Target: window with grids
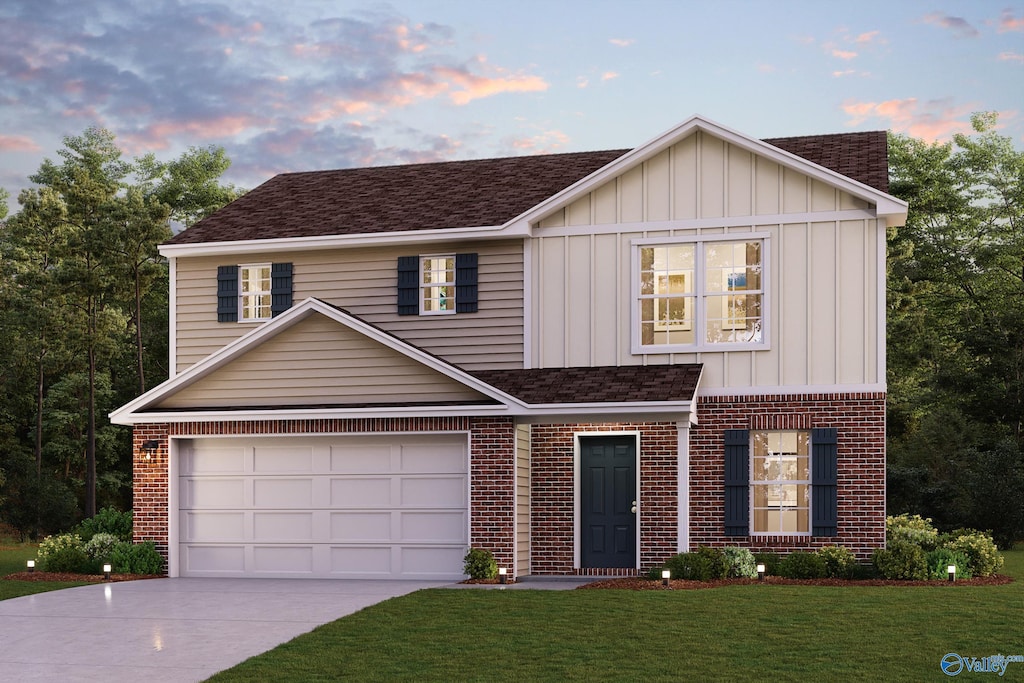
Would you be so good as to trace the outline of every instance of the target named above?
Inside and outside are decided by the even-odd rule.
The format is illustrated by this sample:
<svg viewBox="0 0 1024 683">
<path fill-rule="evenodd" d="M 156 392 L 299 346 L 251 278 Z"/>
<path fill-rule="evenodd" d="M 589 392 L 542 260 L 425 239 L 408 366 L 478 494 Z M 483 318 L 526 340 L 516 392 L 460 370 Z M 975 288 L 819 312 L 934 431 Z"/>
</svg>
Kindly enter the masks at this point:
<svg viewBox="0 0 1024 683">
<path fill-rule="evenodd" d="M 806 431 L 752 431 L 751 494 L 751 534 L 810 534 L 811 481 L 810 433 Z"/>
<path fill-rule="evenodd" d="M 454 313 L 456 309 L 456 271 L 454 255 L 442 255 L 438 256 L 425 256 L 421 258 L 420 301 L 422 314 L 441 314 Z"/>
<path fill-rule="evenodd" d="M 667 346 L 698 347 L 728 343 L 737 344 L 763 344 L 762 240 L 727 241 L 723 240 L 646 246 L 639 246 L 639 276 L 638 325 L 640 347 L 657 347 L 659 352 Z"/>
<path fill-rule="evenodd" d="M 271 264 L 242 265 L 239 269 L 240 303 L 240 320 L 266 320 L 272 318 Z"/>
</svg>

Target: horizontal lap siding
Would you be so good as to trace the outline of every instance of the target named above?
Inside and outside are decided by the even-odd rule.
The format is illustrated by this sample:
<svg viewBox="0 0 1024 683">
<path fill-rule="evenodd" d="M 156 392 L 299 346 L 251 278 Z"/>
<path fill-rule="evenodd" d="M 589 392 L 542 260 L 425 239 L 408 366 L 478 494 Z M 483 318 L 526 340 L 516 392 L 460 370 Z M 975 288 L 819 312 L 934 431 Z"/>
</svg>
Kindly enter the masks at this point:
<svg viewBox="0 0 1024 683">
<path fill-rule="evenodd" d="M 397 258 L 402 255 L 445 253 L 455 249 L 450 246 L 413 246 L 397 248 L 282 252 L 264 258 L 254 256 L 179 258 L 177 264 L 177 369 L 178 373 L 253 328 L 252 324 L 216 323 L 216 266 L 234 262 L 286 261 L 294 264 L 293 299 L 296 303 L 312 296 L 342 308 L 426 350 L 467 369 L 497 369 L 522 367 L 523 303 L 522 244 L 519 240 L 458 245 L 457 251 L 479 253 L 479 309 L 478 313 L 434 316 L 397 316 Z"/>
</svg>

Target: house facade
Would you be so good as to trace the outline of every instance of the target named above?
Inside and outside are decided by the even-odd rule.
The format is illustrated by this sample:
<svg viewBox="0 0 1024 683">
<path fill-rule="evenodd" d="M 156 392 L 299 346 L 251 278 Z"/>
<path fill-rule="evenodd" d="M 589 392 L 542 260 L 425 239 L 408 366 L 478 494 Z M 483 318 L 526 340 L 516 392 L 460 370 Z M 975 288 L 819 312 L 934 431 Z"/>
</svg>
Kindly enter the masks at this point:
<svg viewBox="0 0 1024 683">
<path fill-rule="evenodd" d="M 841 543 L 864 560 L 885 541 L 885 230 L 906 220 L 906 204 L 888 195 L 885 132 L 757 140 L 697 116 L 634 149 L 290 174 L 277 176 L 160 247 L 171 266 L 171 379 L 111 414 L 113 422 L 134 426 L 135 539 L 155 541 L 173 576 L 460 578 L 467 546 L 487 548 L 511 574 L 636 574 L 701 544 L 783 552 Z"/>
</svg>

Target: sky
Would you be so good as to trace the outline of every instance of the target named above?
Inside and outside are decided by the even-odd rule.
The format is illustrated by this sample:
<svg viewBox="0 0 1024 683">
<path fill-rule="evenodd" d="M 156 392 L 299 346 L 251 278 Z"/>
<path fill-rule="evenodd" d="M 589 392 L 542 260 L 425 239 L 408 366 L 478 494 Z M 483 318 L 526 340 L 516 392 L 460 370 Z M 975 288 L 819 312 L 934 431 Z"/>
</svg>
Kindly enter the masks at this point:
<svg viewBox="0 0 1024 683">
<path fill-rule="evenodd" d="M 999 111 L 1000 132 L 1024 149 L 1024 3 L 1010 0 L 840 0 L 397 0 L 386 3 L 332 0 L 3 0 L 0 4 L 0 185 L 11 193 L 10 207 L 45 158 L 57 161 L 63 138 L 96 126 L 112 131 L 128 159 L 151 152 L 168 162 L 192 147 L 222 146 L 233 163 L 223 180 L 250 189 L 281 172 L 636 147 L 696 114 L 757 138 L 886 129 L 930 140 L 948 141 L 954 133 L 969 132 L 972 111 Z"/>
</svg>

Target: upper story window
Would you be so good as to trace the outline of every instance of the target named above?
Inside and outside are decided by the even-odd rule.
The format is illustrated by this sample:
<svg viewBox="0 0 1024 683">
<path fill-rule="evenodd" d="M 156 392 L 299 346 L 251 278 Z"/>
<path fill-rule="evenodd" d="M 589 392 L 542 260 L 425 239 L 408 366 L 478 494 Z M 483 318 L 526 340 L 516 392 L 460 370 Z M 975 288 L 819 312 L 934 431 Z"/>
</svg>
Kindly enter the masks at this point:
<svg viewBox="0 0 1024 683">
<path fill-rule="evenodd" d="M 252 321 L 269 319 L 271 315 L 271 263 L 251 265 L 243 265 L 239 267 L 239 283 L 240 289 L 239 298 L 240 314 L 239 319 L 243 321 Z"/>
<path fill-rule="evenodd" d="M 424 315 L 454 313 L 456 309 L 456 288 L 455 255 L 428 256 L 420 257 L 420 312 Z"/>
<path fill-rule="evenodd" d="M 711 240 L 653 244 L 646 240 L 637 247 L 637 296 L 635 338 L 641 352 L 701 349 L 723 345 L 764 345 L 763 239 Z"/>
</svg>

